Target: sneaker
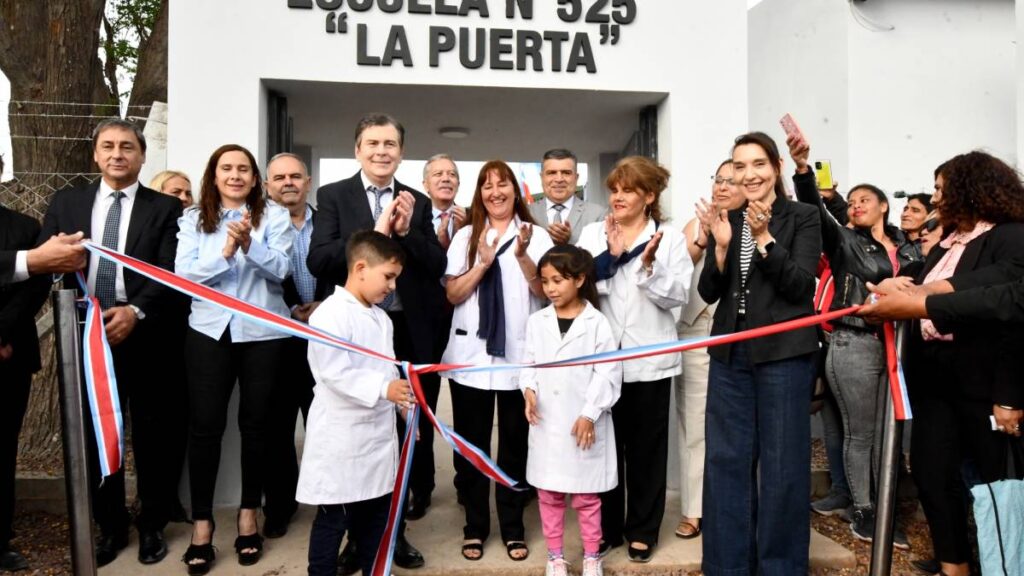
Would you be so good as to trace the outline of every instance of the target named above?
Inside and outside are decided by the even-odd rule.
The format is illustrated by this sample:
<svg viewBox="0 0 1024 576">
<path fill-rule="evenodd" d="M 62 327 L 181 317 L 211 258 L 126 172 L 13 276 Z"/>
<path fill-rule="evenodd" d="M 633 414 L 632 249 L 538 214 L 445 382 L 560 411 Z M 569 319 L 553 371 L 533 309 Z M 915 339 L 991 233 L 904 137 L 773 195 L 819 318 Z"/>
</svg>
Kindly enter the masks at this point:
<svg viewBox="0 0 1024 576">
<path fill-rule="evenodd" d="M 856 538 L 862 541 L 868 542 L 872 542 L 875 520 L 873 509 L 868 506 L 863 508 L 854 508 L 852 515 L 851 531 Z"/>
<path fill-rule="evenodd" d="M 600 558 L 584 558 L 583 565 L 582 576 L 603 576 L 603 565 Z"/>
<path fill-rule="evenodd" d="M 546 565 L 545 576 L 568 576 L 569 563 L 564 560 L 564 558 L 559 558 L 555 559 L 549 559 Z"/>
<path fill-rule="evenodd" d="M 826 496 L 811 503 L 811 508 L 813 512 L 823 516 L 830 516 L 844 513 L 852 504 L 849 494 L 831 491 Z"/>
<path fill-rule="evenodd" d="M 910 544 L 905 532 L 898 525 L 893 527 L 893 548 L 901 550 L 910 550 Z"/>
</svg>

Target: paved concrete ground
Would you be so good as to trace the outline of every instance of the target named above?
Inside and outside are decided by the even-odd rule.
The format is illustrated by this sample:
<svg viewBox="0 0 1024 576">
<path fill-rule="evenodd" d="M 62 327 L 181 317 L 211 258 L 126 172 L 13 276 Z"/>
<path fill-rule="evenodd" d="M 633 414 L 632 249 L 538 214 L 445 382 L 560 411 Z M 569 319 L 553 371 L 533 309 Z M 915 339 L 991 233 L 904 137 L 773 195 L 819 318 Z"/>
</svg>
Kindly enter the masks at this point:
<svg viewBox="0 0 1024 576">
<path fill-rule="evenodd" d="M 546 552 L 535 502 L 528 508 L 526 518 L 530 559 L 515 563 L 506 556 L 493 515 L 492 536 L 486 544 L 484 558 L 476 563 L 464 560 L 460 553 L 464 520 L 462 509 L 456 504 L 452 480 L 452 452 L 438 442 L 434 447 L 438 469 L 433 505 L 424 519 L 409 523 L 407 533 L 408 540 L 425 554 L 426 567 L 411 571 L 395 570 L 395 574 L 405 576 L 534 575 L 543 574 Z M 309 530 L 315 513 L 312 508 L 302 506 L 285 538 L 266 541 L 264 557 L 256 566 L 242 568 L 237 563 L 233 547 L 235 535 L 235 510 L 219 510 L 216 515 L 217 529 L 215 536 L 218 556 L 211 574 L 269 576 L 305 574 Z M 700 569 L 701 539 L 681 540 L 673 535 L 679 509 L 678 494 L 670 492 L 659 545 L 650 564 L 637 564 L 627 561 L 624 546 L 610 553 L 605 562 L 605 573 L 611 576 L 622 574 L 681 575 Z M 164 562 L 146 568 L 137 562 L 137 535 L 133 533 L 130 545 L 114 563 L 101 569 L 99 574 L 108 575 L 181 576 L 186 570 L 180 559 L 189 543 L 190 526 L 186 524 L 171 524 L 166 532 L 170 552 Z M 811 567 L 854 567 L 856 561 L 853 553 L 812 530 L 811 551 Z M 582 547 L 571 508 L 566 521 L 566 555 L 578 574 L 581 561 Z M 451 423 L 447 392 L 442 391 L 439 415 L 445 422 Z"/>
</svg>

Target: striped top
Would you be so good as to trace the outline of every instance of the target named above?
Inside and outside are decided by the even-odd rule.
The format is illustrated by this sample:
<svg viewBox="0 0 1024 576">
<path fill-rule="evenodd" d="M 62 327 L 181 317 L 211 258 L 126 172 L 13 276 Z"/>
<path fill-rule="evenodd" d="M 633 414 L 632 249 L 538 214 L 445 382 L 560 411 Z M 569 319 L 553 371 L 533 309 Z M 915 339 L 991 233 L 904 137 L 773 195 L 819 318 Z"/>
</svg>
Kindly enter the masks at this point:
<svg viewBox="0 0 1024 576">
<path fill-rule="evenodd" d="M 746 308 L 746 291 L 745 289 L 755 248 L 755 243 L 753 240 L 751 230 L 748 222 L 744 219 L 742 227 L 740 257 L 740 292 L 738 302 L 738 314 L 745 314 Z"/>
</svg>

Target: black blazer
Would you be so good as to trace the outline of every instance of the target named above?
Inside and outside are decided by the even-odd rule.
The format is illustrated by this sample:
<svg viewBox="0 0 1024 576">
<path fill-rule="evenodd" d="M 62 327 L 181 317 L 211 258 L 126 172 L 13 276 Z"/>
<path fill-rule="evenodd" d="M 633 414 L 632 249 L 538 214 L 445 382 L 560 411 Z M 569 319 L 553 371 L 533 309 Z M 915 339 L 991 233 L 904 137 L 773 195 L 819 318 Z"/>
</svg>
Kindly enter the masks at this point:
<svg viewBox="0 0 1024 576">
<path fill-rule="evenodd" d="M 8 361 L 0 365 L 0 374 L 9 368 L 34 372 L 41 368 L 38 336 L 36 331 L 35 316 L 45 301 L 51 285 L 51 274 L 38 275 L 17 283 L 11 283 L 14 272 L 17 251 L 29 249 L 35 246 L 40 227 L 39 223 L 31 218 L 0 206 L 0 345 L 11 344 L 13 355 Z"/>
<path fill-rule="evenodd" d="M 434 343 L 440 311 L 440 303 L 444 297 L 440 282 L 447 264 L 446 253 L 438 241 L 432 223 L 431 203 L 427 196 L 396 181 L 395 192 L 408 191 L 414 195 L 415 202 L 410 231 L 405 237 L 393 236 L 406 252 L 405 266 L 396 283 L 413 346 L 413 356 L 410 360 L 417 363 L 437 361 Z M 342 286 L 347 279 L 346 240 L 355 232 L 373 228 L 375 224 L 360 174 L 356 173 L 352 178 L 322 186 L 317 192 L 317 220 L 313 230 L 307 264 L 310 271 L 321 283 L 328 283 L 332 286 Z"/>
<path fill-rule="evenodd" d="M 131 212 L 124 253 L 173 272 L 177 242 L 178 220 L 182 213 L 181 203 L 171 196 L 140 186 L 137 192 Z M 61 232 L 70 234 L 80 231 L 85 233 L 86 238 L 99 239 L 91 228 L 92 209 L 99 183 L 87 186 L 62 190 L 55 193 L 44 217 L 40 238 L 40 242 Z M 145 323 L 150 326 L 166 313 L 175 314 L 180 308 L 172 290 L 126 269 L 123 273 L 128 303 L 139 307 L 146 316 Z M 65 275 L 64 283 L 66 288 L 77 289 L 78 285 L 73 275 Z M 166 306 L 173 301 L 174 305 Z"/>
<path fill-rule="evenodd" d="M 1006 345 L 1010 342 L 1019 342 L 1021 331 L 1019 325 L 950 321 L 940 321 L 935 328 L 954 335 L 953 343 L 946 343 L 953 374 L 942 375 L 954 381 L 953 391 L 970 400 L 993 404 L 1024 406 L 1024 390 L 1018 373 L 1021 350 L 1008 351 Z M 1024 223 L 999 224 L 967 245 L 958 263 L 951 281 L 959 289 L 970 283 L 971 278 L 998 279 L 998 271 L 1012 271 L 1018 268 L 1004 264 L 1024 262 Z M 920 331 L 920 322 L 910 322 L 906 361 L 914 375 L 922 361 L 927 362 L 927 356 L 921 356 L 921 348 L 929 343 L 923 342 Z M 947 251 L 938 244 L 930 251 L 923 270 L 918 278 L 921 282 Z M 978 300 L 975 306 L 989 314 L 998 303 Z M 926 387 L 931 384 L 916 382 L 915 389 Z M 1004 278 L 1004 282 L 1018 278 Z"/>
<path fill-rule="evenodd" d="M 292 275 L 289 275 L 282 284 L 284 292 L 283 296 L 286 304 L 289 308 L 302 304 L 301 298 L 298 292 Z M 333 292 L 333 285 L 316 277 L 316 283 L 314 291 L 314 301 L 322 301 Z M 312 216 L 310 224 L 315 231 L 318 217 L 318 211 L 314 208 L 312 211 Z"/>
<path fill-rule="evenodd" d="M 755 249 L 746 286 L 746 328 L 755 328 L 814 314 L 813 300 L 817 266 L 821 251 L 821 227 L 818 208 L 778 197 L 772 206 L 772 215 L 768 228 L 776 243 L 764 258 Z M 715 313 L 712 335 L 736 332 L 740 283 L 740 252 L 744 207 L 728 213 L 733 234 L 724 272 L 720 272 L 714 261 L 715 243 L 713 236 L 708 241 L 708 260 L 699 279 L 698 290 L 703 300 L 710 303 L 721 300 Z M 814 326 L 750 340 L 751 357 L 755 364 L 785 359 L 817 351 L 819 347 L 817 330 Z M 719 361 L 728 362 L 732 345 L 721 345 L 709 348 L 709 354 Z"/>
</svg>

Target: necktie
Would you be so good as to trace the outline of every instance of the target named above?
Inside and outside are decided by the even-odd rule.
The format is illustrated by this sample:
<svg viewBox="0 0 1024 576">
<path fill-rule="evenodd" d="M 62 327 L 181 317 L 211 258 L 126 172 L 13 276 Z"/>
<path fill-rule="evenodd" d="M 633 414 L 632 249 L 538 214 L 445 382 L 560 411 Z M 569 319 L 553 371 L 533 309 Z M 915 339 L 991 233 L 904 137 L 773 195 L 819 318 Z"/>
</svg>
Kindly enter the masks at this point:
<svg viewBox="0 0 1024 576">
<path fill-rule="evenodd" d="M 113 306 L 116 300 L 116 266 L 113 261 L 104 258 L 99 261 L 95 283 L 95 292 L 102 309 L 107 309 Z M 119 228 L 121 212 L 121 201 L 125 194 L 119 190 L 112 193 L 113 201 L 108 211 L 105 222 L 102 239 L 103 246 L 114 250 L 118 249 Z"/>
<path fill-rule="evenodd" d="M 555 214 L 553 222 L 555 224 L 560 224 L 563 222 L 562 213 L 565 209 L 565 205 L 557 203 L 552 207 L 555 211 Z"/>
<path fill-rule="evenodd" d="M 367 190 L 375 195 L 375 203 L 373 211 L 373 219 L 375 224 L 378 221 L 383 211 L 382 199 L 383 195 L 392 193 L 391 187 L 381 189 L 371 185 Z M 388 294 L 382 302 L 378 306 L 386 311 L 390 310 L 395 300 L 395 295 L 393 292 Z"/>
</svg>

